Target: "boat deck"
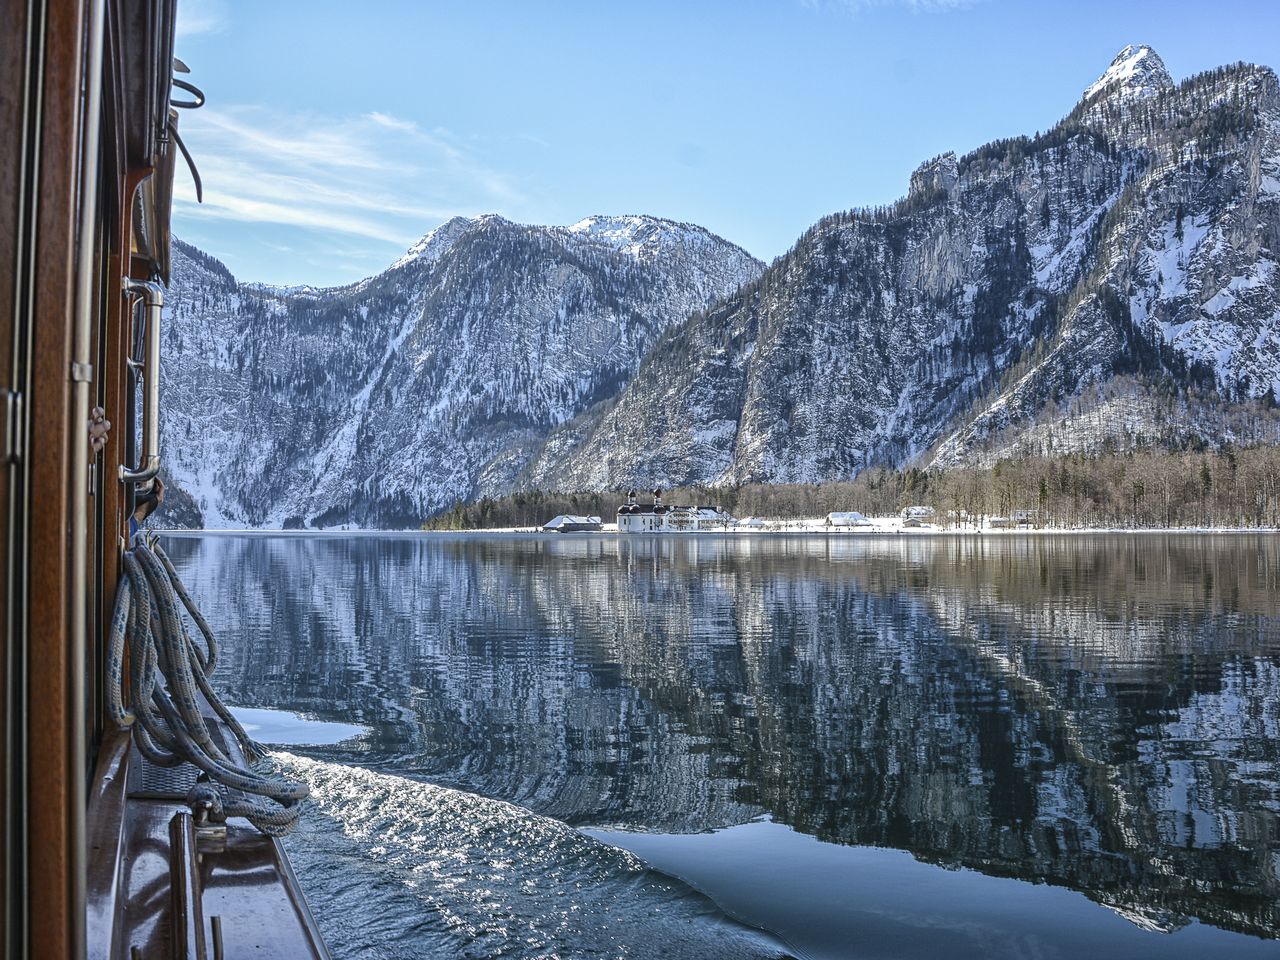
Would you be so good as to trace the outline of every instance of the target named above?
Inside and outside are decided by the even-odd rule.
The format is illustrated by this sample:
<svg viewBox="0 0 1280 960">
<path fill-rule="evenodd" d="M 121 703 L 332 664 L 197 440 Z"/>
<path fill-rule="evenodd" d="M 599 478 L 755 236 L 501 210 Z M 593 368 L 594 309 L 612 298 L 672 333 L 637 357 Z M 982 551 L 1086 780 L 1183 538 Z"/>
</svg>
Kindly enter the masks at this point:
<svg viewBox="0 0 1280 960">
<path fill-rule="evenodd" d="M 90 798 L 87 827 L 91 869 L 87 881 L 87 943 L 89 960 L 201 960 L 285 958 L 328 960 L 329 956 L 279 841 L 234 818 L 228 820 L 225 843 L 197 840 L 191 811 L 182 800 L 196 773 L 188 764 L 171 770 L 154 767 L 138 754 L 127 731 L 117 731 L 104 742 Z"/>
</svg>

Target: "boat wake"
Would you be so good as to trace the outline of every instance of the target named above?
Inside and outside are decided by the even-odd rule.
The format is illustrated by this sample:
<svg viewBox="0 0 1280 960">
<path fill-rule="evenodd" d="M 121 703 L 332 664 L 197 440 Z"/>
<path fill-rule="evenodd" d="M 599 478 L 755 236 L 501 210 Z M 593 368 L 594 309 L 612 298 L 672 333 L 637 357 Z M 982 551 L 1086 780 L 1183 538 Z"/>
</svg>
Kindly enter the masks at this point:
<svg viewBox="0 0 1280 960">
<path fill-rule="evenodd" d="M 632 854 L 584 835 L 563 823 L 503 802 L 402 777 L 281 752 L 273 755 L 287 774 L 307 782 L 313 798 L 287 848 L 332 954 L 347 960 L 410 960 L 417 958 L 656 958 L 713 960 L 787 957 L 786 947 L 768 935 L 736 923 L 691 887 L 653 871 Z"/>
</svg>

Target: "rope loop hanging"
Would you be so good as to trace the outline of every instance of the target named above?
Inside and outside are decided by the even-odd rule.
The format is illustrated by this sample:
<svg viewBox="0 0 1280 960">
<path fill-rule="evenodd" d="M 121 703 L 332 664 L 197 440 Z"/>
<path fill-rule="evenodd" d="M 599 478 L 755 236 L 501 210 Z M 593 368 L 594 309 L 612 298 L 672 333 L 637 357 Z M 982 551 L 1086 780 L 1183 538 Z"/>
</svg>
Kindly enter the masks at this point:
<svg viewBox="0 0 1280 960">
<path fill-rule="evenodd" d="M 207 705 L 235 738 L 251 763 L 264 755 L 212 688 L 209 678 L 218 662 L 218 647 L 213 632 L 184 587 L 170 559 L 154 540 L 138 543 L 124 554 L 124 573 L 118 589 L 108 639 L 107 694 L 109 715 L 120 727 L 131 727 L 140 753 L 155 765 L 173 767 L 189 761 L 201 771 L 200 779 L 186 800 L 200 816 L 216 821 L 239 815 L 268 835 L 287 835 L 298 819 L 308 788 L 304 783 L 261 774 L 238 764 L 214 738 L 203 705 Z M 201 643 L 193 639 L 188 631 L 184 611 L 199 632 Z M 124 673 L 126 652 L 129 666 L 126 689 Z"/>
</svg>

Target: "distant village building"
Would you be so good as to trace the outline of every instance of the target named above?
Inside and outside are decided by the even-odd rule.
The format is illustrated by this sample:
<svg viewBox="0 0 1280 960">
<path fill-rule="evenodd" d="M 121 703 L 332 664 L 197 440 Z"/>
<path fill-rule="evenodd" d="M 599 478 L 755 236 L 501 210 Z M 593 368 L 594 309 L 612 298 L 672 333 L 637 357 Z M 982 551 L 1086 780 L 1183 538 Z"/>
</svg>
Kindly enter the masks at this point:
<svg viewBox="0 0 1280 960">
<path fill-rule="evenodd" d="M 870 526 L 871 522 L 860 512 L 852 511 L 845 512 L 832 512 L 827 514 L 826 523 L 827 527 L 853 527 Z"/>
<path fill-rule="evenodd" d="M 543 526 L 543 531 L 565 533 L 569 532 L 598 531 L 602 529 L 602 518 L 595 516 L 559 515 Z"/>
<path fill-rule="evenodd" d="M 901 517 L 903 521 L 914 520 L 923 523 L 931 522 L 935 515 L 935 510 L 932 506 L 918 505 L 905 507 L 901 512 Z"/>
<path fill-rule="evenodd" d="M 617 525 L 619 533 L 694 532 L 726 529 L 735 522 L 733 517 L 715 507 L 668 505 L 662 503 L 661 489 L 654 489 L 652 504 L 639 504 L 635 490 L 629 491 L 626 503 L 618 508 Z"/>
</svg>

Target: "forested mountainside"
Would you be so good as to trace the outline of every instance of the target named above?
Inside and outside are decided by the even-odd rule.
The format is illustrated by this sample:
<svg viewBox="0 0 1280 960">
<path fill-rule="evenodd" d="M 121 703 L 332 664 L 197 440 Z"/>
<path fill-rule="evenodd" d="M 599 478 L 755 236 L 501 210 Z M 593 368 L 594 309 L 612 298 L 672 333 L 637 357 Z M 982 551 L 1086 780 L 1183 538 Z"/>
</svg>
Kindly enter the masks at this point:
<svg viewBox="0 0 1280 960">
<path fill-rule="evenodd" d="M 1280 89 L 1272 70 L 1242 63 L 1175 83 L 1153 49 L 1126 47 L 1063 120 L 1044 133 L 994 142 L 961 157 L 948 153 L 924 163 L 912 176 L 907 197 L 890 207 L 846 212 L 823 219 L 757 279 L 663 335 L 621 395 L 556 428 L 520 481 L 525 488 L 589 490 L 659 485 L 818 481 L 848 478 L 869 466 L 953 465 L 990 459 L 992 449 L 1043 451 L 1056 419 L 1083 390 L 1108 388 L 1119 377 L 1153 401 L 1130 404 L 1122 433 L 1154 441 L 1248 442 L 1251 403 L 1272 403 L 1280 385 Z M 1236 405 L 1213 423 L 1244 423 L 1239 436 L 1180 423 L 1182 409 L 1202 411 L 1205 393 Z M 1110 423 L 1093 437 L 1073 433 L 1068 447 L 1078 450 L 1117 440 Z"/>
<path fill-rule="evenodd" d="M 164 331 L 162 430 L 166 467 L 174 490 L 169 522 L 208 526 L 405 526 L 459 500 L 506 491 L 550 429 L 618 392 L 636 372 L 642 357 L 666 329 L 753 280 L 764 266 L 736 246 L 696 226 L 641 216 L 588 218 L 570 227 L 525 226 L 488 216 L 452 219 L 427 235 L 386 272 L 357 284 L 334 289 L 278 288 L 239 283 L 219 261 L 176 240 Z"/>
<path fill-rule="evenodd" d="M 1280 444 L 1245 447 L 1224 446 L 1221 450 L 1167 450 L 1152 446 L 1126 452 L 1019 456 L 1001 459 L 990 466 L 963 466 L 940 470 L 871 468 L 849 481 L 673 487 L 662 492 L 667 502 L 715 505 L 737 518 L 757 518 L 766 530 L 812 530 L 811 522 L 832 512 L 855 510 L 869 517 L 892 517 L 908 505 L 931 505 L 937 511 L 929 526 L 944 530 L 975 530 L 992 518 L 1021 518 L 1025 529 L 1235 529 L 1280 527 Z M 457 505 L 425 521 L 424 529 L 437 531 L 503 528 L 536 528 L 560 514 L 612 517 L 627 499 L 627 491 L 526 491 Z M 1268 420 L 1273 429 L 1280 428 L 1280 410 Z"/>
</svg>

